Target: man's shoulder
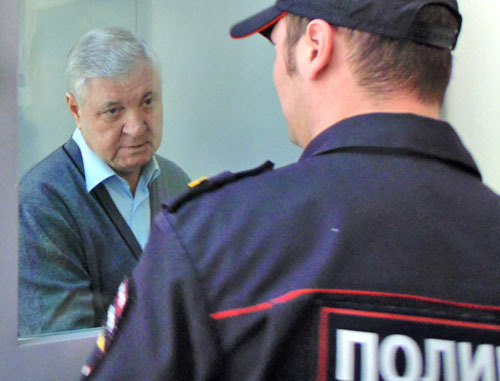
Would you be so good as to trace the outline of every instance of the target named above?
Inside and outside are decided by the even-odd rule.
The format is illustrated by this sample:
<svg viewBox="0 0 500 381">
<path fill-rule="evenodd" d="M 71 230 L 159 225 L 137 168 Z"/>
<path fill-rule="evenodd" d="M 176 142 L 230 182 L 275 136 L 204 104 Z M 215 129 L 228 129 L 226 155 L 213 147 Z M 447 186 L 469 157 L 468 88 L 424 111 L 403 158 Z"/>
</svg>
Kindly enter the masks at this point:
<svg viewBox="0 0 500 381">
<path fill-rule="evenodd" d="M 22 176 L 21 181 L 30 180 L 40 178 L 45 178 L 47 175 L 57 173 L 59 170 L 57 164 L 65 161 L 66 157 L 63 150 L 61 146 L 51 152 L 51 153 L 35 164 Z"/>
<path fill-rule="evenodd" d="M 154 156 L 158 164 L 161 169 L 168 168 L 172 168 L 170 167 L 176 168 L 180 168 L 176 163 L 158 154 L 155 154 Z"/>
<path fill-rule="evenodd" d="M 161 171 L 161 176 L 174 176 L 186 178 L 189 182 L 189 177 L 181 167 L 173 161 L 155 153 L 155 158 Z"/>
<path fill-rule="evenodd" d="M 238 172 L 234 172 L 226 171 L 212 177 L 203 177 L 189 183 L 189 189 L 182 193 L 178 196 L 169 200 L 163 204 L 164 209 L 170 213 L 175 213 L 180 209 L 191 204 L 198 204 L 217 200 L 221 198 L 228 201 L 228 197 L 239 197 L 244 196 L 248 200 L 253 195 L 255 195 L 254 190 L 262 184 L 262 176 L 272 170 L 274 166 L 273 162 L 267 161 L 255 168 Z M 253 181 L 244 181 L 251 179 Z"/>
<path fill-rule="evenodd" d="M 63 185 L 69 181 L 74 181 L 75 174 L 79 171 L 77 169 L 62 147 L 57 148 L 47 156 L 28 170 L 21 178 L 19 184 L 19 189 L 21 198 L 24 193 L 29 192 L 31 197 L 35 196 L 37 191 L 43 192 L 47 187 L 54 188 Z M 81 179 L 84 182 L 83 175 L 77 174 Z"/>
</svg>

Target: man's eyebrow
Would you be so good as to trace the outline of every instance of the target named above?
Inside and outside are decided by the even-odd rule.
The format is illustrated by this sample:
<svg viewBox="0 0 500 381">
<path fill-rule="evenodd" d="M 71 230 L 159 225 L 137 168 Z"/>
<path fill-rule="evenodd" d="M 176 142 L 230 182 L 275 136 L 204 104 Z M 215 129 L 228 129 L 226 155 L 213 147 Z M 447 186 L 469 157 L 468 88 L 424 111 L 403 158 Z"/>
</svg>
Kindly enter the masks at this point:
<svg viewBox="0 0 500 381">
<path fill-rule="evenodd" d="M 108 101 L 108 102 L 102 105 L 101 108 L 103 110 L 108 109 L 108 108 L 116 106 L 122 104 L 118 101 Z"/>
<path fill-rule="evenodd" d="M 118 101 L 108 101 L 107 103 L 103 104 L 100 108 L 101 110 L 105 110 L 111 107 L 120 106 L 122 102 Z M 142 96 L 141 101 L 141 102 L 152 95 L 154 96 L 156 93 L 155 91 L 151 90 L 149 91 L 148 91 Z"/>
</svg>

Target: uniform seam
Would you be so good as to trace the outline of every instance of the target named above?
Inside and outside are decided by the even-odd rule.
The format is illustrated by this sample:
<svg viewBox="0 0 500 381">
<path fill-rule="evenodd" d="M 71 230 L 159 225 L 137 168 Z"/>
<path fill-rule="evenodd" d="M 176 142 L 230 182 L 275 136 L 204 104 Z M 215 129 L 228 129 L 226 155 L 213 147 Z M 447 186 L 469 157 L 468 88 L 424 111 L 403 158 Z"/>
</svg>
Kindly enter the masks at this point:
<svg viewBox="0 0 500 381">
<path fill-rule="evenodd" d="M 189 264 L 192 269 L 194 276 L 202 291 L 202 294 L 204 298 L 204 310 L 206 311 L 209 318 L 208 320 L 213 332 L 216 334 L 216 346 L 219 353 L 223 353 L 222 348 L 221 336 L 219 328 L 213 319 L 210 319 L 211 312 L 207 289 L 204 282 L 201 279 L 200 274 L 194 262 L 193 257 L 187 249 L 187 246 L 181 238 L 175 227 L 173 222 L 167 213 L 165 217 L 169 225 L 170 225 L 171 231 L 175 236 L 175 238 L 179 243 L 186 258 Z"/>
</svg>

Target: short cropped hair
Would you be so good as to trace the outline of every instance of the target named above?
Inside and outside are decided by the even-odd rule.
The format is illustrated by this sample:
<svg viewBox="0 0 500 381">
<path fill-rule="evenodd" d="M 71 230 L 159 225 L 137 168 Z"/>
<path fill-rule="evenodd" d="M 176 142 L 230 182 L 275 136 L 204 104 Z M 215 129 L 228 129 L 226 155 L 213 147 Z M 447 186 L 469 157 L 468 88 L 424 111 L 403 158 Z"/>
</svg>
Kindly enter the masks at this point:
<svg viewBox="0 0 500 381">
<path fill-rule="evenodd" d="M 338 26 L 338 30 L 348 43 L 349 55 L 349 61 L 358 85 L 377 97 L 385 97 L 398 90 L 405 90 L 411 92 L 423 103 L 437 103 L 442 104 L 451 75 L 452 63 L 452 55 L 450 50 L 424 45 L 408 40 L 390 38 L 350 29 Z M 454 14 L 446 7 L 435 5 L 430 5 L 423 8 L 419 15 L 418 21 L 431 24 L 436 23 L 453 28 L 458 28 L 459 22 Z M 297 43 L 301 35 L 305 33 L 309 20 L 295 15 L 288 15 L 287 25 L 288 41 L 292 45 Z"/>
<path fill-rule="evenodd" d="M 159 62 L 156 56 L 148 46 L 129 31 L 118 27 L 107 27 L 91 30 L 82 36 L 69 52 L 66 63 L 65 74 L 68 92 L 74 95 L 78 102 L 83 104 L 85 100 L 84 90 L 88 79 L 98 77 L 117 78 L 128 74 L 142 62 L 149 63 L 160 77 L 160 71 Z"/>
<path fill-rule="evenodd" d="M 305 17 L 300 16 L 289 13 L 286 16 L 287 43 L 287 63 L 286 67 L 288 74 L 292 74 L 296 69 L 296 62 L 294 58 L 294 54 L 295 48 L 297 44 L 300 39 L 305 33 L 308 25 L 311 20 Z"/>
</svg>

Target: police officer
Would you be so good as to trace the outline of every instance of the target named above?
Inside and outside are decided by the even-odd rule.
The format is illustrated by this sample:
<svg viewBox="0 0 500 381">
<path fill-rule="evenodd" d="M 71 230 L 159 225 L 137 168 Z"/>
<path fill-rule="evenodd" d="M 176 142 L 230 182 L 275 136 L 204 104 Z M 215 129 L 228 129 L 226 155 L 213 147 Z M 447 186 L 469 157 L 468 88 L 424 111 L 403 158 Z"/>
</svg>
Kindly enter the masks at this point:
<svg viewBox="0 0 500 381">
<path fill-rule="evenodd" d="M 462 21 L 455 0 L 278 0 L 275 5 L 232 27 L 232 38 L 242 38 L 260 31 L 275 46 L 274 80 L 292 141 L 305 149 L 298 163 L 274 170 L 269 162 L 245 173 L 226 173 L 204 181 L 180 197 L 167 203 L 154 224 L 148 247 L 132 277 L 122 284 L 95 353 L 83 370 L 84 375 L 104 380 L 142 379 L 153 380 L 339 380 L 497 379 L 500 323 L 500 286 L 496 264 L 500 255 L 500 199 L 482 183 L 478 169 L 451 126 L 438 118 L 451 70 L 451 55 Z"/>
</svg>

